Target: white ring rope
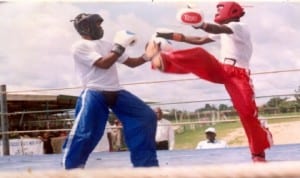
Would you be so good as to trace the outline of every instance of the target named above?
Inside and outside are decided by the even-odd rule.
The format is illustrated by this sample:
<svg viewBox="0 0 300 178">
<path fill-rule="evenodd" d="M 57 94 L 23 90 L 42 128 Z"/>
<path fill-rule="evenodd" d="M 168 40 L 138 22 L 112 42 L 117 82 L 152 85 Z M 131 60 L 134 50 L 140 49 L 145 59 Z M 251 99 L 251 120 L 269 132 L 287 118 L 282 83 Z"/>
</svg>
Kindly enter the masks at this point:
<svg viewBox="0 0 300 178">
<path fill-rule="evenodd" d="M 181 122 L 177 122 L 170 124 L 163 124 L 160 126 L 174 126 L 187 125 L 200 124 L 204 124 L 221 123 L 225 123 L 240 122 L 240 120 L 238 119 L 229 119 L 231 120 L 226 120 L 202 121 Z M 69 131 L 72 129 L 39 129 L 35 130 L 26 130 L 14 131 L 10 131 L 0 132 L 0 135 L 7 134 L 14 134 L 27 133 L 46 132 L 56 132 L 65 131 Z M 283 117 L 281 116 L 265 117 L 264 120 L 269 120 L 280 119 L 284 118 L 285 119 L 300 119 L 300 115 L 296 115 L 292 116 L 285 116 Z M 124 128 L 121 126 L 115 126 L 113 127 L 109 126 L 104 129 L 119 129 Z M 69 121 L 73 120 L 75 119 L 66 119 Z M 65 121 L 64 119 L 63 121 Z"/>
<path fill-rule="evenodd" d="M 93 178 L 97 178 L 101 177 L 108 178 L 180 178 L 300 178 L 300 162 L 270 162 L 265 164 L 238 164 L 216 165 L 193 166 L 171 167 L 147 168 L 119 168 L 117 169 L 113 168 L 77 170 L 70 171 L 60 170 L 31 170 L 30 168 L 26 171 L 7 171 L 0 172 L 0 178 L 34 178 L 38 177 L 49 178 Z M 65 112 L 73 110 L 71 109 L 61 109 L 57 110 L 30 111 L 7 113 L 0 113 L 0 115 L 12 115 L 54 112 Z M 194 80 L 198 80 L 198 78 L 192 78 L 188 79 L 166 80 L 157 81 L 141 82 L 122 84 L 125 85 L 131 85 L 148 84 L 172 82 Z M 5 93 L 38 92 L 60 90 L 78 89 L 82 87 L 70 87 L 66 88 L 40 89 L 33 90 L 13 91 L 9 91 Z M 18 133 L 41 132 L 68 131 L 71 129 L 48 129 L 46 130 L 31 130 L 2 132 L 0 135 L 5 134 Z M 191 122 L 173 123 L 172 125 L 200 124 L 216 122 L 237 122 L 240 120 L 219 120 L 217 121 L 203 121 Z M 188 101 L 168 103 L 160 103 L 160 105 L 167 104 L 179 104 L 183 103 L 206 102 L 221 101 L 230 99 L 221 99 L 217 100 L 210 100 Z M 254 73 L 251 75 L 257 75 L 274 73 L 291 72 L 300 71 L 300 69 L 292 69 L 290 70 Z M 278 96 L 292 96 L 296 94 L 289 94 L 287 95 L 275 95 Z M 291 118 L 299 118 L 299 116 L 284 116 Z M 108 127 L 108 129 L 115 128 L 117 127 Z M 277 119 L 275 117 L 266 119 Z M 267 97 L 265 96 L 260 96 L 258 98 Z"/>
<path fill-rule="evenodd" d="M 128 83 L 120 84 L 124 86 L 133 85 L 150 84 L 163 83 L 176 82 L 194 80 L 199 80 L 199 78 L 195 77 L 194 78 L 178 79 L 170 80 L 166 80 L 148 81 L 144 81 L 138 82 Z M 20 93 L 37 92 L 53 91 L 60 90 L 67 90 L 76 89 L 80 89 L 83 87 L 79 86 L 76 86 L 72 87 L 57 88 L 47 89 L 40 89 L 24 90 L 6 91 L 6 93 Z M 250 74 L 252 75 L 256 75 L 271 74 L 278 73 L 295 72 L 299 72 L 300 70 L 300 69 L 288 69 L 286 70 L 279 70 L 263 72 L 257 72 Z M 5 92 L 1 92 L 0 90 L 0 94 L 2 94 Z"/>
<path fill-rule="evenodd" d="M 47 110 L 29 111 L 22 111 L 6 113 L 0 113 L 0 116 L 3 115 L 11 116 L 12 115 L 31 114 L 45 113 L 58 112 L 65 112 L 72 111 L 75 109 L 55 109 L 51 110 Z M 209 102 L 227 101 L 232 100 L 229 98 L 225 98 L 221 99 L 207 99 L 201 100 L 187 101 L 169 102 L 161 103 L 163 102 L 156 103 L 152 103 L 148 105 L 163 105 L 180 104 L 198 103 Z M 295 94 L 281 94 L 279 95 L 271 95 L 257 96 L 254 98 L 269 98 L 273 97 L 288 96 L 295 96 Z"/>
<path fill-rule="evenodd" d="M 10 116 L 14 115 L 29 114 L 36 114 L 43 113 L 60 112 L 65 112 L 72 111 L 75 109 L 55 109 L 51 110 L 47 110 L 33 111 L 20 111 L 16 112 L 4 113 L 0 113 L 0 117 L 2 115 Z"/>
</svg>

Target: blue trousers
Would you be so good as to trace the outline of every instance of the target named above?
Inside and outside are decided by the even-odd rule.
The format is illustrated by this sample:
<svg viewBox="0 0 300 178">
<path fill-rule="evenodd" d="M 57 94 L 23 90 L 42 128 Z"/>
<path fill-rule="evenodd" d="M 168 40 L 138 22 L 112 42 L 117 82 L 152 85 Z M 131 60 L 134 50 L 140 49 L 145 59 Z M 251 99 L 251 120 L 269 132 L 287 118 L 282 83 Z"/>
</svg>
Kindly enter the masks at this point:
<svg viewBox="0 0 300 178">
<path fill-rule="evenodd" d="M 84 167 L 89 156 L 102 137 L 109 114 L 109 108 L 102 93 L 95 90 L 87 89 L 83 91 L 78 99 L 76 106 L 75 113 L 76 118 L 72 129 L 67 138 L 63 146 L 64 153 L 63 162 L 65 169 L 82 168 Z M 115 104 L 111 108 L 114 113 L 122 123 L 125 137 L 125 140 L 130 152 L 131 161 L 134 167 L 145 167 L 158 166 L 158 162 L 156 152 L 155 138 L 156 128 L 156 116 L 153 110 L 141 100 L 137 97 L 125 90 L 122 90 L 118 92 L 118 97 Z"/>
</svg>

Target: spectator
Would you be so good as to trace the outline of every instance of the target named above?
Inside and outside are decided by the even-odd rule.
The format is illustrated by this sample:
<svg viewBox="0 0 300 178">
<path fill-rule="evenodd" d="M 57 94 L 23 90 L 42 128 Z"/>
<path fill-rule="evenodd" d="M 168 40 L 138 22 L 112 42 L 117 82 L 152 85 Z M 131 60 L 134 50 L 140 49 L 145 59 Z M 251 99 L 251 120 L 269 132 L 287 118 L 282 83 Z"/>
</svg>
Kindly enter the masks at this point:
<svg viewBox="0 0 300 178">
<path fill-rule="evenodd" d="M 117 119 L 115 119 L 114 118 L 112 127 L 111 132 L 112 146 L 112 150 L 115 151 L 119 151 L 121 148 L 121 144 L 122 132 L 121 128 L 122 126 L 121 122 Z"/>
<path fill-rule="evenodd" d="M 172 126 L 171 122 L 166 119 L 163 118 L 163 114 L 161 108 L 159 108 L 159 107 L 155 109 L 155 112 L 157 116 L 157 121 L 156 140 L 156 149 L 159 150 L 173 150 L 174 148 L 175 141 L 174 140 L 174 130 L 172 127 Z"/>
<path fill-rule="evenodd" d="M 47 154 L 52 154 L 54 153 L 51 143 L 51 137 L 49 133 L 50 132 L 44 132 L 41 137 L 40 135 L 39 138 L 43 141 L 44 153 Z"/>
<path fill-rule="evenodd" d="M 216 129 L 212 127 L 210 127 L 206 129 L 205 132 L 207 140 L 201 141 L 198 143 L 196 149 L 210 149 L 219 148 L 223 148 L 227 147 L 227 143 L 225 141 L 221 140 L 217 140 L 216 137 Z"/>
<path fill-rule="evenodd" d="M 112 136 L 110 127 L 111 127 L 110 123 L 108 122 L 107 122 L 104 132 L 103 136 L 99 142 L 94 150 L 94 152 L 111 151 L 113 151 L 112 142 Z"/>
</svg>

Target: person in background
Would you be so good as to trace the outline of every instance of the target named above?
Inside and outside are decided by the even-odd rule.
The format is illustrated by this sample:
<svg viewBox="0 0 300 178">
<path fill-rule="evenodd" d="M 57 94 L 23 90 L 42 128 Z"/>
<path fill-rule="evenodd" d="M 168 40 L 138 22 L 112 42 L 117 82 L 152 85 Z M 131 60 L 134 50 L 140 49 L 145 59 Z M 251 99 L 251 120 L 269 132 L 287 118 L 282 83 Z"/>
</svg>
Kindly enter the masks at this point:
<svg viewBox="0 0 300 178">
<path fill-rule="evenodd" d="M 222 148 L 226 148 L 227 146 L 227 145 L 226 141 L 221 140 L 217 140 L 216 137 L 217 133 L 216 135 L 216 129 L 212 127 L 210 127 L 205 130 L 205 133 L 207 140 L 201 141 L 197 144 L 196 149 L 209 149 Z"/>
<path fill-rule="evenodd" d="M 42 136 L 37 137 L 39 138 L 43 141 L 44 153 L 47 154 L 52 154 L 54 153 L 53 148 L 51 143 L 51 139 L 52 135 L 51 137 L 50 132 L 44 132 L 43 131 Z"/>
<path fill-rule="evenodd" d="M 113 124 L 111 129 L 112 145 L 112 150 L 115 151 L 121 151 L 123 142 L 123 137 L 124 133 L 123 132 L 122 124 L 116 117 L 113 121 Z"/>
<path fill-rule="evenodd" d="M 156 149 L 159 150 L 172 150 L 174 149 L 175 139 L 174 134 L 174 130 L 170 121 L 164 118 L 163 117 L 163 113 L 161 109 L 161 108 L 158 107 L 154 109 L 157 116 L 157 121 L 156 140 Z"/>
<path fill-rule="evenodd" d="M 94 152 L 102 152 L 106 151 L 109 152 L 113 151 L 112 139 L 111 126 L 109 122 L 107 122 L 103 135 L 103 136 L 93 151 Z"/>
</svg>

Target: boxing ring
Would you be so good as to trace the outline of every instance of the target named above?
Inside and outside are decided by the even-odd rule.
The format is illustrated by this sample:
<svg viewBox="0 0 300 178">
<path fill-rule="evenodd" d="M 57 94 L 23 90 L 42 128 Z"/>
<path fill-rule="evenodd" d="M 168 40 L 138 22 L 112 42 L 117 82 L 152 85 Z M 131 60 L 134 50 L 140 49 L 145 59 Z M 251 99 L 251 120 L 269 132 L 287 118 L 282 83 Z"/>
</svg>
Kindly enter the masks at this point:
<svg viewBox="0 0 300 178">
<path fill-rule="evenodd" d="M 160 164 L 160 168 L 132 168 L 129 158 L 129 152 L 104 152 L 92 153 L 88 161 L 85 169 L 81 170 L 65 171 L 61 165 L 62 154 L 46 155 L 24 156 L 4 156 L 0 158 L 0 178 L 15 178 L 19 177 L 26 178 L 32 177 L 61 178 L 67 177 L 78 178 L 97 178 L 102 177 L 109 178 L 111 177 L 116 178 L 127 177 L 133 178 L 137 177 L 154 178 L 166 178 L 170 177 L 175 178 L 226 178 L 232 177 L 242 178 L 259 177 L 263 178 L 268 177 L 291 177 L 296 178 L 300 177 L 300 144 L 289 144 L 285 145 L 276 145 L 266 152 L 267 154 L 268 163 L 252 163 L 247 147 L 232 147 L 220 149 L 196 150 L 157 151 Z"/>
<path fill-rule="evenodd" d="M 300 144 L 274 145 L 271 149 L 266 151 L 268 163 L 252 163 L 250 156 L 248 147 L 232 147 L 220 149 L 198 150 L 184 150 L 162 151 L 157 152 L 160 167 L 150 168 L 133 168 L 130 159 L 130 152 L 104 152 L 92 153 L 89 158 L 85 169 L 81 169 L 69 171 L 65 171 L 61 164 L 62 154 L 40 155 L 4 156 L 0 157 L 0 178 L 31 178 L 35 177 L 52 178 L 100 178 L 122 178 L 126 177 L 131 178 L 183 178 L 260 178 L 300 178 Z M 190 78 L 186 79 L 182 79 L 124 84 L 126 86 L 144 84 L 166 83 L 171 82 L 191 81 L 198 80 L 197 78 Z M 169 104 L 208 102 L 212 102 L 216 100 L 202 100 L 200 101 L 185 101 L 177 103 L 172 102 L 164 103 L 160 103 L 160 105 Z M 81 87 L 70 87 L 72 88 L 52 89 L 53 90 L 63 90 L 78 89 Z M 264 74 L 268 74 L 268 72 L 256 73 L 257 75 Z M 270 73 L 283 72 L 292 72 L 290 71 L 278 71 Z M 44 92 L 42 89 L 37 92 Z M 37 111 L 41 113 L 46 111 Z M 20 114 L 18 113 L 10 113 L 13 114 Z M 300 71 L 299 69 L 294 71 Z M 52 90 L 48 89 L 44 91 Z M 32 92 L 33 90 L 27 91 Z"/>
</svg>

